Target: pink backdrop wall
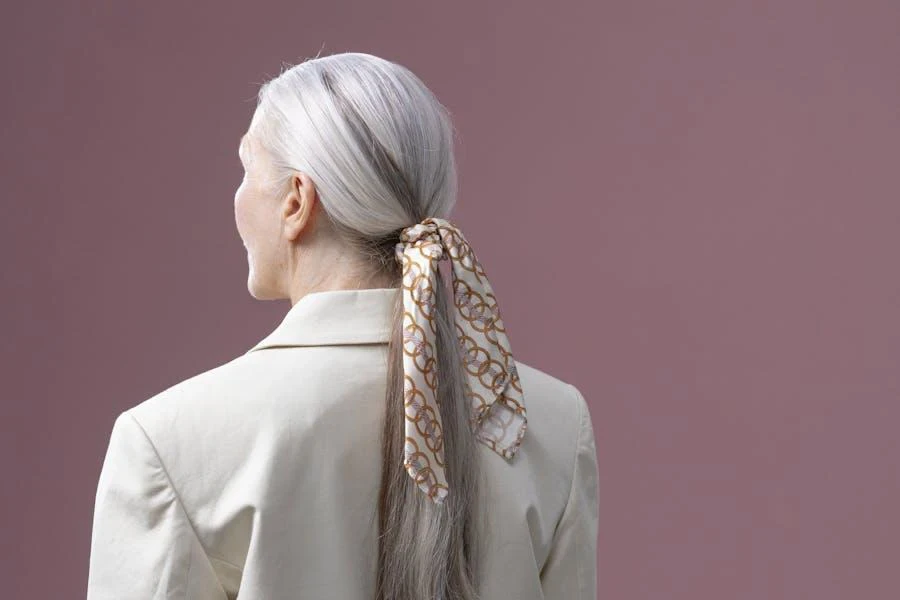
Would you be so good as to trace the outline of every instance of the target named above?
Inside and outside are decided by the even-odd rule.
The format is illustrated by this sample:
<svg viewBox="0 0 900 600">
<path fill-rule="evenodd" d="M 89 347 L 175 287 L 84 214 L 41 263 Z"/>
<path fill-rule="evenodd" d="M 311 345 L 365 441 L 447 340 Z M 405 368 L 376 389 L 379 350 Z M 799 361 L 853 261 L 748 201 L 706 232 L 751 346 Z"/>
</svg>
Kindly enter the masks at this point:
<svg viewBox="0 0 900 600">
<path fill-rule="evenodd" d="M 114 415 L 176 382 L 244 353 L 282 318 L 287 302 L 258 303 L 247 294 L 245 253 L 233 225 L 232 198 L 241 176 L 235 148 L 251 114 L 258 82 L 316 52 L 365 51 L 401 62 L 420 74 L 455 115 L 460 134 L 461 195 L 455 215 L 491 276 L 517 357 L 578 386 L 590 401 L 598 441 L 601 499 L 599 590 L 601 598 L 839 599 L 900 597 L 900 454 L 896 434 L 900 408 L 900 110 L 900 9 L 896 2 L 659 0 L 610 3 L 467 2 L 33 3 L 0 8 L 2 60 L 2 330 L 2 580 L 10 598 L 79 597 L 86 584 L 93 495 Z"/>
</svg>

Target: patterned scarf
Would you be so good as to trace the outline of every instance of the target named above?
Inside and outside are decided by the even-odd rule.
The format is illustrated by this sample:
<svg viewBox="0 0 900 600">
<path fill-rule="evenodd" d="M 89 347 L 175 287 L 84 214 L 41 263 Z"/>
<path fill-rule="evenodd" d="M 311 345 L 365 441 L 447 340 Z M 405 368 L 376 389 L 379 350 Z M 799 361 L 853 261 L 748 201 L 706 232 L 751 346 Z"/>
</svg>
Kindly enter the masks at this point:
<svg viewBox="0 0 900 600">
<path fill-rule="evenodd" d="M 436 295 L 435 278 L 441 276 L 438 266 L 440 259 L 447 257 L 451 260 L 457 337 L 466 377 L 466 391 L 470 408 L 470 425 L 476 438 L 502 457 L 510 459 L 516 454 L 527 428 L 527 423 L 522 390 L 495 296 L 482 268 L 472 249 L 459 229 L 445 219 L 430 217 L 403 230 L 395 247 L 396 258 L 402 264 L 404 401 L 405 411 L 405 439 L 404 466 L 419 488 L 434 502 L 440 504 L 449 493 L 445 470 L 442 423 L 436 396 L 438 372 L 435 357 L 436 324 L 434 318 Z"/>
</svg>

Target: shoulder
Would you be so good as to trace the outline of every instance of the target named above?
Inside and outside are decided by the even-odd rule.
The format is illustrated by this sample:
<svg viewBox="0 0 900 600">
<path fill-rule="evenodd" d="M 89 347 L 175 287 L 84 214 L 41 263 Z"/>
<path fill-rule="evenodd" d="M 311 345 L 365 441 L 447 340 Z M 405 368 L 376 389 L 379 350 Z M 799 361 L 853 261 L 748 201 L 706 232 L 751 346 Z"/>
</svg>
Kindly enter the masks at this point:
<svg viewBox="0 0 900 600">
<path fill-rule="evenodd" d="M 580 390 L 574 385 L 539 369 L 517 360 L 516 365 L 522 387 L 526 409 L 531 421 L 531 415 L 540 416 L 542 421 L 552 423 L 561 428 L 571 430 L 580 426 L 583 417 L 588 411 L 586 401 Z"/>
<path fill-rule="evenodd" d="M 154 394 L 125 411 L 141 428 L 158 453 L 159 457 L 175 479 L 180 479 L 178 473 L 195 466 L 202 469 L 204 463 L 212 466 L 219 458 L 228 459 L 231 449 L 228 438 L 235 439 L 254 423 L 255 398 L 260 395 L 259 391 L 266 386 L 270 378 L 260 371 L 260 364 L 248 359 L 245 354 L 190 376 Z"/>
<path fill-rule="evenodd" d="M 265 384 L 267 378 L 258 376 L 258 368 L 243 355 L 177 382 L 127 409 L 119 417 L 116 423 L 124 423 L 131 435 L 150 448 L 189 512 L 206 503 L 209 490 L 220 490 L 227 484 L 228 476 L 254 438 L 254 398 L 259 394 L 255 391 Z"/>
<path fill-rule="evenodd" d="M 237 392 L 242 381 L 246 384 L 247 379 L 239 376 L 242 370 L 239 357 L 228 362 L 195 374 L 160 391 L 126 410 L 148 433 L 152 438 L 154 433 L 162 433 L 176 425 L 176 421 L 182 421 L 193 413 L 203 414 L 215 409 L 216 403 L 225 395 Z"/>
<path fill-rule="evenodd" d="M 349 386 L 367 383 L 378 374 L 382 362 L 372 359 L 372 349 L 365 345 L 328 346 L 324 345 L 252 352 L 240 355 L 226 362 L 177 382 L 128 409 L 152 439 L 161 441 L 176 431 L 186 435 L 212 435 L 223 428 L 232 433 L 244 421 L 255 422 L 269 404 L 300 395 L 310 398 L 344 393 Z"/>
<path fill-rule="evenodd" d="M 584 444 L 585 431 L 591 427 L 590 412 L 585 398 L 580 389 L 573 384 L 527 364 L 515 361 L 522 388 L 528 420 L 528 429 L 526 440 L 530 434 L 541 448 L 547 451 L 548 458 L 553 462 L 557 472 L 566 474 L 570 477 L 579 447 Z"/>
</svg>

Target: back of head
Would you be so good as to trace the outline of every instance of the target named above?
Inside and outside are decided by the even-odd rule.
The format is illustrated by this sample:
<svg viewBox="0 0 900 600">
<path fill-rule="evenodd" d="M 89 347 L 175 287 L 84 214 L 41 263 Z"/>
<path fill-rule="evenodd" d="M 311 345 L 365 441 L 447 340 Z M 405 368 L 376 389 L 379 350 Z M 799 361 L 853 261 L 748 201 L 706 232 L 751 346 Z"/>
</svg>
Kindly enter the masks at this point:
<svg viewBox="0 0 900 600">
<path fill-rule="evenodd" d="M 272 157 L 273 188 L 284 187 L 295 169 L 308 173 L 315 182 L 323 207 L 346 241 L 365 251 L 373 241 L 390 236 L 382 253 L 389 258 L 399 230 L 428 216 L 447 217 L 456 202 L 457 178 L 453 144 L 454 129 L 448 112 L 418 77 L 401 65 L 366 53 L 343 53 L 310 59 L 290 68 L 260 87 L 258 105 L 248 132 Z"/>
<path fill-rule="evenodd" d="M 285 187 L 295 171 L 305 171 L 315 183 L 321 205 L 335 231 L 373 272 L 386 273 L 398 288 L 402 273 L 394 252 L 401 230 L 430 217 L 447 217 L 455 204 L 457 189 L 453 126 L 448 112 L 418 77 L 401 65 L 365 53 L 344 53 L 309 59 L 286 70 L 260 88 L 256 110 L 248 132 L 271 156 L 271 189 Z M 477 599 L 480 519 L 477 503 L 481 472 L 469 418 L 463 371 L 445 281 L 438 276 L 434 282 L 436 334 L 434 356 L 439 377 L 437 391 L 448 485 L 453 491 L 443 504 L 435 504 L 419 491 L 404 466 L 404 432 L 403 307 L 399 293 L 394 315 L 394 332 L 391 341 L 382 450 L 383 468 L 378 504 L 379 546 L 376 600 Z"/>
</svg>

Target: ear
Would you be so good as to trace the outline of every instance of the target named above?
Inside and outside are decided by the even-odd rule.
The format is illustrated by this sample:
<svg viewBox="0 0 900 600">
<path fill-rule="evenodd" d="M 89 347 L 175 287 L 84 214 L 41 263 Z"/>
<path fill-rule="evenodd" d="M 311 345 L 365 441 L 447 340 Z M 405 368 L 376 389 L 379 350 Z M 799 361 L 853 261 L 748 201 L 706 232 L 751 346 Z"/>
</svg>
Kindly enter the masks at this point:
<svg viewBox="0 0 900 600">
<path fill-rule="evenodd" d="M 313 218 L 315 204 L 318 200 L 316 189 L 312 179 L 305 173 L 299 171 L 291 176 L 287 193 L 282 204 L 285 233 L 290 241 L 294 241 L 311 222 Z"/>
</svg>

